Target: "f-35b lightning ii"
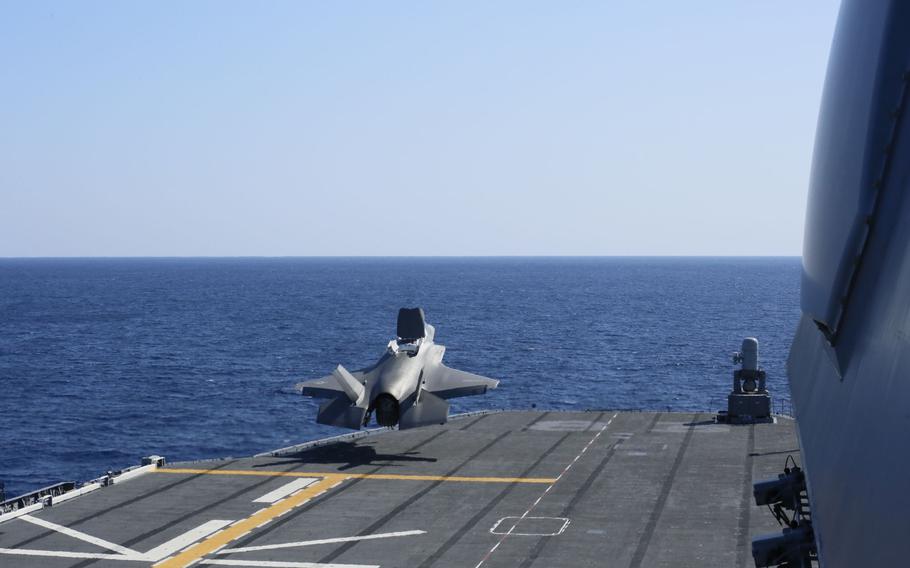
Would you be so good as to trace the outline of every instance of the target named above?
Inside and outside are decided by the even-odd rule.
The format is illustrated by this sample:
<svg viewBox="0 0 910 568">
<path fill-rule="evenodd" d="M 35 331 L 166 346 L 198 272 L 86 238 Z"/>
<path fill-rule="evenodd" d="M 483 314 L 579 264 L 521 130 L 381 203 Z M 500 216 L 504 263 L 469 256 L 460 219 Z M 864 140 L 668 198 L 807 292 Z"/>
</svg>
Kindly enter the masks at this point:
<svg viewBox="0 0 910 568">
<path fill-rule="evenodd" d="M 448 417 L 448 398 L 482 394 L 498 386 L 499 381 L 447 367 L 441 363 L 446 347 L 434 343 L 435 328 L 426 323 L 422 308 L 401 308 L 398 315 L 397 338 L 389 342 L 385 354 L 371 367 L 350 372 L 339 364 L 331 375 L 297 384 L 297 389 L 305 396 L 329 399 L 320 406 L 317 416 L 317 423 L 359 430 L 369 423 L 374 412 L 379 426 L 397 426 L 402 429 L 446 422 Z"/>
</svg>

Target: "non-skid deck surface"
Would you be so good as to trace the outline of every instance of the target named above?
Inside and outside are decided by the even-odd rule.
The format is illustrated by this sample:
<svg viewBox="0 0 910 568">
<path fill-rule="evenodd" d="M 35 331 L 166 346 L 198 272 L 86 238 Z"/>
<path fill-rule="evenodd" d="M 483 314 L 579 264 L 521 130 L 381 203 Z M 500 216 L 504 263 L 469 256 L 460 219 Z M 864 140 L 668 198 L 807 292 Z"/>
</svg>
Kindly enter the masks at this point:
<svg viewBox="0 0 910 568">
<path fill-rule="evenodd" d="M 799 461 L 794 424 L 786 418 L 771 424 L 736 426 L 714 424 L 710 414 L 608 412 L 505 412 L 455 420 L 444 426 L 383 433 L 287 455 L 175 465 L 86 495 L 22 518 L 0 524 L 0 567 L 117 567 L 240 566 L 282 568 L 338 567 L 572 567 L 751 566 L 750 541 L 755 535 L 779 530 L 769 513 L 751 503 L 751 483 L 781 472 L 788 453 Z"/>
</svg>

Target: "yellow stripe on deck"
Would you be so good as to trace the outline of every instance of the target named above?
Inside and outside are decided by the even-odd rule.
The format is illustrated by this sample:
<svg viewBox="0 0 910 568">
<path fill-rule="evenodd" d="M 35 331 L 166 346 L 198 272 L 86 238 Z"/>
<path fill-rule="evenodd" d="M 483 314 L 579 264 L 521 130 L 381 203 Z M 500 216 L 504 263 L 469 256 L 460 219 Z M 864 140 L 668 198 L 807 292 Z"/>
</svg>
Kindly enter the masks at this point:
<svg viewBox="0 0 910 568">
<path fill-rule="evenodd" d="M 251 531 L 269 522 L 279 516 L 301 505 L 343 481 L 345 477 L 335 474 L 321 474 L 324 478 L 299 492 L 266 508 L 260 510 L 248 517 L 229 526 L 178 554 L 154 565 L 157 568 L 184 568 L 233 541 L 242 537 Z M 193 471 L 206 472 L 211 470 L 186 470 L 181 473 Z M 158 470 L 177 473 L 182 472 L 177 470 Z"/>
<path fill-rule="evenodd" d="M 436 475 L 379 474 L 375 473 L 341 473 L 309 472 L 294 472 L 251 470 L 228 470 L 177 468 L 156 469 L 156 473 L 177 474 L 191 474 L 276 477 L 328 477 L 336 479 L 368 479 L 391 480 L 420 481 L 435 481 L 477 483 L 516 483 L 549 484 L 556 482 L 555 478 L 499 477 L 444 476 Z"/>
</svg>

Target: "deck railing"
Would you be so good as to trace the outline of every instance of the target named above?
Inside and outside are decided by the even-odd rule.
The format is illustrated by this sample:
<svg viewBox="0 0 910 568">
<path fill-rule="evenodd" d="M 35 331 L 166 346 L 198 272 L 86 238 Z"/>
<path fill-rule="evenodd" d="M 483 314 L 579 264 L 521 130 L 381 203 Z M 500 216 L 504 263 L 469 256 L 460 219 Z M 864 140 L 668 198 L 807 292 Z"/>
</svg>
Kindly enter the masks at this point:
<svg viewBox="0 0 910 568">
<path fill-rule="evenodd" d="M 55 498 L 74 489 L 77 483 L 70 481 L 62 482 L 33 491 L 29 493 L 0 502 L 0 514 L 12 512 L 41 502 L 48 497 Z"/>
</svg>

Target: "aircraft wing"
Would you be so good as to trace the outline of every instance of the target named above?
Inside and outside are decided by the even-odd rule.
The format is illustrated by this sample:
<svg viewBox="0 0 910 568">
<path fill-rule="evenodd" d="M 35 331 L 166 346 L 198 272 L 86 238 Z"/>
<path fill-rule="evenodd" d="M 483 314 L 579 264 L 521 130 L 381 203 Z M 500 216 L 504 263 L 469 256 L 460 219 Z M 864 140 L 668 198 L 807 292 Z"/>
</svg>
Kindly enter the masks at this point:
<svg viewBox="0 0 910 568">
<path fill-rule="evenodd" d="M 326 398 L 333 399 L 342 398 L 346 400 L 350 397 L 332 373 L 320 378 L 302 382 L 295 385 L 295 389 L 302 395 L 317 398 Z M 349 373 L 355 378 L 361 381 L 365 372 L 359 371 Z"/>
<path fill-rule="evenodd" d="M 438 397 L 445 399 L 458 397 L 484 394 L 489 390 L 498 387 L 499 381 L 471 373 L 450 368 L 440 364 L 426 379 L 425 389 Z"/>
</svg>

